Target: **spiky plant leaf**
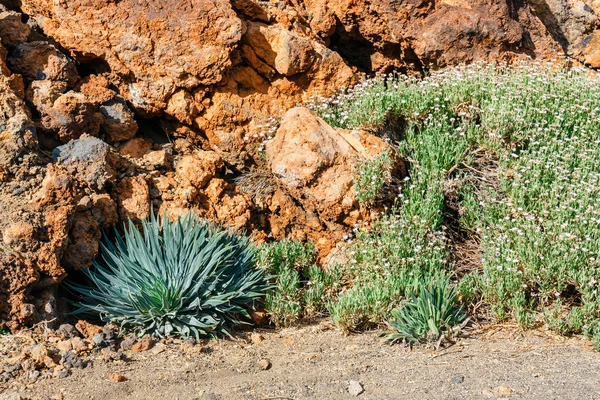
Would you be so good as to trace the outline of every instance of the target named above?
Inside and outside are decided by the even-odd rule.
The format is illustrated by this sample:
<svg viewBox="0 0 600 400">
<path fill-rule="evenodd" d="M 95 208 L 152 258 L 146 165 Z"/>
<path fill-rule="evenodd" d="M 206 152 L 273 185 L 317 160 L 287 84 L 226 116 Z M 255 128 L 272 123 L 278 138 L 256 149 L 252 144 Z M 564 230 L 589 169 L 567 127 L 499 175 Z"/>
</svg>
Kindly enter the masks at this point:
<svg viewBox="0 0 600 400">
<path fill-rule="evenodd" d="M 423 343 L 437 341 L 445 334 L 465 320 L 465 316 L 462 311 L 462 307 L 458 306 L 458 295 L 455 287 L 450 287 L 447 279 L 437 279 L 429 285 L 424 284 L 418 294 L 413 294 L 411 300 L 403 302 L 402 306 L 391 311 L 391 317 L 388 323 L 392 330 L 385 337 L 392 342 L 405 341 L 411 345 L 418 342 Z"/>
<path fill-rule="evenodd" d="M 255 266 L 256 250 L 248 238 L 219 228 L 197 218 L 191 213 L 173 221 L 165 217 L 161 219 L 153 217 L 141 223 L 141 232 L 131 221 L 125 228 L 124 238 L 115 231 L 116 239 L 113 243 L 105 235 L 101 250 L 101 257 L 93 262 L 93 267 L 84 271 L 90 282 L 87 286 L 70 281 L 66 284 L 79 297 L 75 314 L 94 314 L 104 321 L 134 330 L 141 334 L 150 334 L 161 337 L 171 336 L 194 337 L 227 333 L 227 327 L 240 323 L 240 317 L 248 317 L 247 308 L 261 299 L 269 287 L 268 279 L 263 270 Z"/>
</svg>

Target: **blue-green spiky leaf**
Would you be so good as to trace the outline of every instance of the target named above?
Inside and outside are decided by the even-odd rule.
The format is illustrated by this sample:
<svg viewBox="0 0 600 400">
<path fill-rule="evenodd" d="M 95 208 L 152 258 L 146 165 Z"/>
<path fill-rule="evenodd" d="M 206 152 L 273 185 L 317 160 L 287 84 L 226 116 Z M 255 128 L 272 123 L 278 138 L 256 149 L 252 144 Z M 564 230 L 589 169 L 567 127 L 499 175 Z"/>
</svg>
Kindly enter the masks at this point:
<svg viewBox="0 0 600 400">
<path fill-rule="evenodd" d="M 68 286 L 79 298 L 75 312 L 93 314 L 105 321 L 135 330 L 141 334 L 149 333 L 160 337 L 173 335 L 197 337 L 218 334 L 228 334 L 226 327 L 239 323 L 239 316 L 248 316 L 247 308 L 261 299 L 268 288 L 268 278 L 261 269 L 255 267 L 255 249 L 248 238 L 219 228 L 197 218 L 192 214 L 188 214 L 174 221 L 164 217 L 160 219 L 153 216 L 141 223 L 141 231 L 131 222 L 126 226 L 123 238 L 115 231 L 116 239 L 114 243 L 105 236 L 101 249 L 101 255 L 94 263 L 92 268 L 84 271 L 90 282 L 87 286 L 68 281 Z"/>
</svg>

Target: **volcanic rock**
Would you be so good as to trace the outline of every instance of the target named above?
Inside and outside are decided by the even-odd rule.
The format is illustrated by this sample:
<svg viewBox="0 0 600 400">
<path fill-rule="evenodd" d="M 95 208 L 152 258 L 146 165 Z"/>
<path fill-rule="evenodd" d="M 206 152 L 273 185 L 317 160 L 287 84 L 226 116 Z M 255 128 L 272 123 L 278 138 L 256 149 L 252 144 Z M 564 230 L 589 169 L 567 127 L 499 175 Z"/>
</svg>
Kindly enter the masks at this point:
<svg viewBox="0 0 600 400">
<path fill-rule="evenodd" d="M 48 35 L 56 39 L 63 47 L 80 55 L 82 60 L 101 59 L 109 65 L 112 72 L 126 78 L 121 87 L 121 94 L 136 107 L 152 112 L 159 112 L 164 109 L 169 98 L 176 88 L 190 88 L 218 83 L 231 65 L 231 54 L 242 34 L 243 25 L 227 0 L 202 0 L 191 2 L 187 0 L 177 0 L 161 3 L 159 7 L 151 0 L 131 0 L 98 3 L 78 0 L 62 3 L 46 0 L 22 0 L 22 10 L 36 20 Z"/>
<path fill-rule="evenodd" d="M 75 174 L 78 174 L 83 182 L 87 182 L 91 187 L 102 189 L 109 183 L 113 182 L 116 176 L 116 168 L 119 162 L 117 153 L 107 144 L 101 140 L 87 134 L 83 134 L 79 139 L 72 140 L 68 143 L 55 149 L 52 154 L 57 163 Z"/>
<path fill-rule="evenodd" d="M 16 46 L 26 41 L 32 29 L 26 24 L 22 22 L 22 15 L 19 13 L 14 11 L 8 10 L 4 6 L 0 4 L 0 38 L 3 44 L 7 46 Z"/>
<path fill-rule="evenodd" d="M 28 81 L 41 80 L 65 81 L 70 88 L 80 79 L 73 60 L 61 52 L 53 45 L 48 42 L 38 41 L 19 44 L 11 53 L 7 60 L 9 67 L 13 73 L 18 73 L 24 76 Z"/>
<path fill-rule="evenodd" d="M 175 167 L 176 169 L 177 176 L 185 182 L 190 185 L 197 188 L 203 188 L 216 174 L 218 169 L 222 168 L 223 164 L 223 160 L 217 153 L 209 151 L 199 151 L 192 155 L 185 156 L 178 160 Z"/>
<path fill-rule="evenodd" d="M 144 178 L 140 176 L 135 176 L 131 177 L 127 177 L 121 180 L 114 191 L 114 195 L 117 199 L 117 203 L 121 219 L 125 221 L 132 220 L 138 222 L 149 217 L 151 208 L 150 199 L 150 190 L 148 184 Z"/>
<path fill-rule="evenodd" d="M 127 140 L 134 137 L 138 129 L 137 123 L 132 112 L 123 101 L 111 100 L 100 106 L 100 111 L 104 117 L 102 127 L 102 129 L 106 135 L 109 142 L 118 142 Z"/>
<path fill-rule="evenodd" d="M 60 141 L 65 142 L 79 138 L 84 133 L 93 136 L 97 136 L 102 122 L 102 114 L 97 112 L 97 107 L 83 94 L 78 92 L 70 91 L 61 95 L 56 99 L 51 107 L 45 109 L 45 112 L 41 121 L 41 127 L 44 131 L 54 133 L 59 137 Z"/>
</svg>

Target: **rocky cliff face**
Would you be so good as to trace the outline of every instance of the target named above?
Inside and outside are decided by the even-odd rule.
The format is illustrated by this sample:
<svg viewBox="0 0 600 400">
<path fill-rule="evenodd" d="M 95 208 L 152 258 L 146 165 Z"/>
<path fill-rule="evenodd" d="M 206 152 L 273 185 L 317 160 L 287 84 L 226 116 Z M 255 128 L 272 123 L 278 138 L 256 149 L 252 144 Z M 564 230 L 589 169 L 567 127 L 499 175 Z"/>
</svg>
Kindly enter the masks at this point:
<svg viewBox="0 0 600 400">
<path fill-rule="evenodd" d="M 137 220 L 147 217 L 153 208 L 174 216 L 188 210 L 252 234 L 258 240 L 290 238 L 315 241 L 323 258 L 357 221 L 368 219 L 370 214 L 358 205 L 352 183 L 355 164 L 388 148 L 383 141 L 365 132 L 334 130 L 305 108 L 295 108 L 285 115 L 277 132 L 272 121 L 314 95 L 329 95 L 358 81 L 363 75 L 396 71 L 419 74 L 425 70 L 476 61 L 510 61 L 522 59 L 549 59 L 562 55 L 600 69 L 599 1 L 543 0 L 385 0 L 308 0 L 304 1 L 218 0 L 71 0 L 0 0 L 0 234 L 0 323 L 14 328 L 56 315 L 61 303 L 56 294 L 57 285 L 69 272 L 88 267 L 96 255 L 101 231 L 129 219 Z M 266 147 L 266 163 L 260 154 L 261 141 L 277 133 Z"/>
<path fill-rule="evenodd" d="M 545 58 L 565 52 L 590 63 L 597 20 L 592 3 L 534 0 L 529 4 L 510 0 L 378 1 L 334 0 L 286 1 L 219 0 L 133 1 L 75 1 L 23 0 L 20 8 L 49 39 L 56 42 L 74 58 L 82 70 L 106 77 L 112 86 L 140 115 L 168 117 L 205 135 L 211 143 L 225 150 L 238 152 L 247 133 L 256 133 L 261 120 L 293 105 L 311 93 L 328 94 L 332 89 L 353 84 L 357 72 L 385 72 L 392 69 L 417 70 L 479 60 L 503 61 L 526 57 Z"/>
</svg>

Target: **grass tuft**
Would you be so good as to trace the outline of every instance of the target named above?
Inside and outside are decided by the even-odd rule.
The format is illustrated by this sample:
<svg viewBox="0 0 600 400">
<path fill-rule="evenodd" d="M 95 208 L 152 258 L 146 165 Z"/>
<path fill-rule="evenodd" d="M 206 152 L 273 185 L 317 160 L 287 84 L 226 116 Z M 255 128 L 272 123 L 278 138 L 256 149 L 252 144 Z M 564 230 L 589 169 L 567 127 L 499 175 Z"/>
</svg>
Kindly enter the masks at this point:
<svg viewBox="0 0 600 400">
<path fill-rule="evenodd" d="M 354 186 L 357 194 L 357 198 L 360 203 L 364 205 L 370 205 L 380 198 L 384 190 L 385 186 L 390 184 L 392 180 L 391 170 L 393 166 L 393 162 L 390 151 L 385 151 L 372 159 L 365 160 L 361 164 L 357 166 L 354 181 Z"/>
<path fill-rule="evenodd" d="M 432 282 L 423 282 L 418 294 L 413 294 L 410 300 L 403 302 L 401 307 L 392 310 L 390 319 L 388 323 L 391 329 L 386 338 L 393 343 L 401 340 L 411 345 L 418 343 L 431 343 L 438 342 L 445 337 L 452 335 L 457 327 L 467 318 L 462 312 L 462 308 L 458 304 L 458 294 L 454 287 L 450 287 L 447 279 L 439 279 Z"/>
<path fill-rule="evenodd" d="M 315 264 L 317 251 L 314 245 L 310 242 L 305 244 L 297 241 L 287 240 L 262 245 L 259 252 L 258 265 L 274 277 L 273 288 L 267 292 L 265 303 L 265 309 L 269 313 L 271 321 L 278 327 L 284 327 L 292 325 L 301 318 L 311 318 L 320 315 L 325 309 L 325 304 L 335 287 L 340 285 L 340 278 L 337 269 L 323 270 Z"/>
</svg>

